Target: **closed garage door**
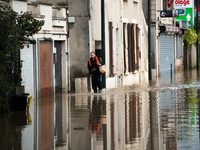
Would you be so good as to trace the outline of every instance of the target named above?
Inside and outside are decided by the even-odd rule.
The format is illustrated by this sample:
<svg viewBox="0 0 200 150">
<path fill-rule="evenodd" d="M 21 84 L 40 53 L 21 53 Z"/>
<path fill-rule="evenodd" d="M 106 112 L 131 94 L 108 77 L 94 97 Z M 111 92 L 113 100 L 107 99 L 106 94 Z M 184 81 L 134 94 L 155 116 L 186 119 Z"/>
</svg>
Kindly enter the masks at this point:
<svg viewBox="0 0 200 150">
<path fill-rule="evenodd" d="M 159 37 L 159 70 L 160 76 L 162 76 L 170 74 L 170 69 L 171 71 L 170 67 L 172 63 L 172 69 L 174 73 L 175 62 L 174 51 L 174 35 L 171 34 L 161 33 Z"/>
</svg>

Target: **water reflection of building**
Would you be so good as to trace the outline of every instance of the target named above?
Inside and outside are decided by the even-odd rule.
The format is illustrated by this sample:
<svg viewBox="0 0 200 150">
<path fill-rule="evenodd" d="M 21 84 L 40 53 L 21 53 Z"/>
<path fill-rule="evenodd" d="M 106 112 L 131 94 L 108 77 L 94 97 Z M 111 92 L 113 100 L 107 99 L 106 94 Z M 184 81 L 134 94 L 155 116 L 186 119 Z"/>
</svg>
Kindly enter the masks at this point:
<svg viewBox="0 0 200 150">
<path fill-rule="evenodd" d="M 149 123 L 149 109 L 148 96 L 148 92 L 144 92 L 142 93 L 134 93 L 119 95 L 110 95 L 106 97 L 106 106 L 107 112 L 106 110 L 107 126 L 107 149 L 133 149 L 131 148 L 138 149 L 146 149 L 148 141 L 149 132 L 150 128 Z"/>
<path fill-rule="evenodd" d="M 71 110 L 70 119 L 71 117 L 70 124 L 70 129 L 69 129 L 71 133 L 70 134 L 70 145 L 69 149 L 77 150 L 81 149 L 85 149 L 89 150 L 91 142 L 90 141 L 91 133 L 90 135 L 89 125 L 90 109 L 88 105 L 88 96 L 81 95 L 83 96 L 76 95 L 75 97 L 71 97 L 71 103 L 70 108 L 71 106 Z"/>
<path fill-rule="evenodd" d="M 54 140 L 56 136 L 56 140 L 57 138 L 55 145 L 56 148 L 68 149 L 69 131 L 68 133 L 69 127 L 69 108 L 69 101 L 68 96 L 63 94 L 64 95 L 58 94 L 56 96 L 55 104 L 56 102 L 55 120 L 56 124 L 56 128 L 54 134 Z"/>
<path fill-rule="evenodd" d="M 54 124 L 54 102 L 52 96 L 48 96 L 50 97 L 44 97 L 38 100 L 37 101 L 35 108 L 35 110 L 34 117 L 35 115 L 34 122 L 34 149 L 42 149 L 40 150 L 47 149 L 51 149 L 54 143 L 54 128 L 53 130 Z"/>
<path fill-rule="evenodd" d="M 69 105 L 68 96 L 64 95 L 58 95 L 58 94 L 54 97 L 55 96 L 44 97 L 37 101 L 35 108 L 34 127 L 34 150 L 40 150 L 57 148 L 61 148 L 68 149 L 69 134 L 68 130 L 69 122 L 68 116 L 69 112 Z"/>
<path fill-rule="evenodd" d="M 170 90 L 160 91 L 159 94 L 160 94 L 159 99 L 160 107 L 159 112 L 160 110 L 160 115 L 159 117 L 161 121 L 161 123 L 160 130 L 161 128 L 160 136 L 163 141 L 159 143 L 163 144 L 161 148 L 162 149 L 172 150 L 173 149 L 199 149 L 199 137 L 197 121 L 198 120 L 197 111 L 198 106 L 197 105 L 199 101 L 199 93 L 195 86 L 191 87 L 192 83 L 197 79 L 197 72 L 195 71 L 189 71 L 183 73 L 175 74 L 175 77 L 173 81 L 174 82 L 185 86 L 183 87 L 178 87 L 174 89 Z M 183 80 L 184 78 L 190 80 Z"/>
</svg>

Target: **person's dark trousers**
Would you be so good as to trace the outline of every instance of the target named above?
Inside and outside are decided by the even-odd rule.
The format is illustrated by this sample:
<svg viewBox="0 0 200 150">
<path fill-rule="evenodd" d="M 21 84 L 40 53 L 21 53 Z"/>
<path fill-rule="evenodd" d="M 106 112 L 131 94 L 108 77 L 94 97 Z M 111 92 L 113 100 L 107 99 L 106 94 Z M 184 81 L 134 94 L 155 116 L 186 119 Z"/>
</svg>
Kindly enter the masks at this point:
<svg viewBox="0 0 200 150">
<path fill-rule="evenodd" d="M 102 86 L 101 81 L 100 74 L 95 74 L 93 75 L 92 76 L 92 88 L 94 91 L 94 93 L 97 93 L 97 88 L 98 86 L 99 90 L 102 90 Z"/>
</svg>

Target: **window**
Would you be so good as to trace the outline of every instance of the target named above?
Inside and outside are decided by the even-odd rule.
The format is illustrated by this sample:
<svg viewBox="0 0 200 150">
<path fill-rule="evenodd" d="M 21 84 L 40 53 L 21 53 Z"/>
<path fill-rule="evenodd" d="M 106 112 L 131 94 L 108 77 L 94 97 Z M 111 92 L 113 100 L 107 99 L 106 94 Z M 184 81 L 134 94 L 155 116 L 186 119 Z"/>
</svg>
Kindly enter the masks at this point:
<svg viewBox="0 0 200 150">
<path fill-rule="evenodd" d="M 130 23 L 126 24 L 124 22 L 123 27 L 123 37 L 124 59 L 124 72 L 125 74 L 128 68 L 128 72 L 134 72 L 136 69 L 139 70 L 139 54 L 140 50 L 139 45 L 139 26 L 138 24 L 136 25 L 132 23 L 131 25 Z M 127 51 L 126 48 L 128 49 Z M 126 34 L 127 32 L 127 36 Z M 127 47 L 125 46 L 127 45 Z"/>
</svg>

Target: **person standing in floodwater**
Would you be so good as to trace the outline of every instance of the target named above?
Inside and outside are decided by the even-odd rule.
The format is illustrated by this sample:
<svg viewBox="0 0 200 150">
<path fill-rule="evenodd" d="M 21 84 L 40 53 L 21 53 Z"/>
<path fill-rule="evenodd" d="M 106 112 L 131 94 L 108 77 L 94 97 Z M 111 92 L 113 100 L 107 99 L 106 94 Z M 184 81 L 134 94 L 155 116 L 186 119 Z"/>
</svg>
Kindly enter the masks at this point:
<svg viewBox="0 0 200 150">
<path fill-rule="evenodd" d="M 101 74 L 99 70 L 99 66 L 101 66 L 101 65 L 97 57 L 96 58 L 96 54 L 93 52 L 91 52 L 91 56 L 88 60 L 88 69 L 89 73 L 92 78 L 92 88 L 94 91 L 94 93 L 97 93 L 97 87 L 99 88 L 99 92 L 101 92 L 102 88 L 101 78 L 100 76 Z"/>
</svg>

